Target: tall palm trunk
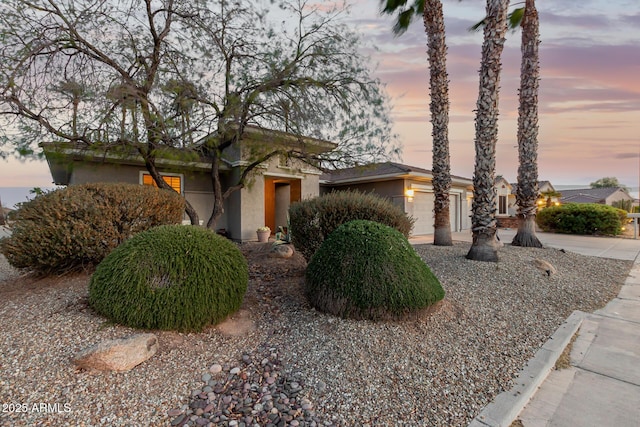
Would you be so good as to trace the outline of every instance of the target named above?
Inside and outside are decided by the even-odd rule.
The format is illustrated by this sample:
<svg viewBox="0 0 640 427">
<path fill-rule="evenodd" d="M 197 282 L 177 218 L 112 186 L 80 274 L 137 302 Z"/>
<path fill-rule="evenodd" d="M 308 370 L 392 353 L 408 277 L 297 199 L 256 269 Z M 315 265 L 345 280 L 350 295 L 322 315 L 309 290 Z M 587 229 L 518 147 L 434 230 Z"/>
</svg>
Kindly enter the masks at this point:
<svg viewBox="0 0 640 427">
<path fill-rule="evenodd" d="M 445 30 L 442 4 L 440 0 L 425 0 L 423 16 L 425 28 L 428 40 L 428 58 L 430 66 L 430 109 L 432 126 L 433 152 L 432 164 L 434 196 L 434 245 L 451 246 L 452 242 L 450 219 L 450 209 L 449 194 L 451 185 L 449 144 L 448 135 L 449 112 L 448 77 L 446 66 L 446 59 L 447 47 L 445 41 Z"/>
<path fill-rule="evenodd" d="M 516 195 L 518 207 L 518 231 L 512 242 L 512 245 L 528 247 L 543 247 L 535 233 L 536 203 L 538 195 L 538 172 L 537 168 L 538 104 L 539 74 L 539 20 L 534 0 L 526 0 L 522 24 L 522 46 L 521 81 L 519 95 L 518 142 L 519 157 L 518 180 Z"/>
<path fill-rule="evenodd" d="M 472 206 L 472 221 L 473 243 L 467 255 L 468 259 L 494 262 L 498 261 L 498 242 L 496 238 L 496 195 L 494 186 L 495 174 L 495 156 L 498 131 L 498 105 L 501 63 L 501 55 L 503 50 L 507 28 L 507 11 L 510 0 L 487 0 L 486 12 L 487 22 L 484 28 L 484 38 L 482 50 L 482 60 L 480 70 L 479 93 L 477 105 L 475 124 L 475 148 L 476 152 L 474 176 L 473 180 L 474 188 L 474 194 Z"/>
</svg>

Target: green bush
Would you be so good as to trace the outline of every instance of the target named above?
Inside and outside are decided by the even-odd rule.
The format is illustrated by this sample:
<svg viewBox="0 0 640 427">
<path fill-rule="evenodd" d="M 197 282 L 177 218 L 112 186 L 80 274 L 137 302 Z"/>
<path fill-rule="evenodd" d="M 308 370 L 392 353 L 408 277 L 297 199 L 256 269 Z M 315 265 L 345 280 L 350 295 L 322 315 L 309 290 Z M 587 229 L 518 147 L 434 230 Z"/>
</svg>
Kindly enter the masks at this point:
<svg viewBox="0 0 640 427">
<path fill-rule="evenodd" d="M 627 221 L 626 212 L 608 205 L 596 204 L 585 204 L 572 203 L 546 208 L 539 211 L 536 218 L 538 226 L 544 231 L 572 234 L 591 235 L 619 235 L 622 231 L 622 227 Z"/>
<path fill-rule="evenodd" d="M 10 264 L 17 268 L 29 268 L 40 273 L 61 273 L 97 265 L 112 250 L 134 234 L 162 224 L 173 224 L 181 222 L 185 200 L 177 193 L 148 186 L 130 184 L 98 183 L 96 184 L 74 185 L 37 196 L 33 200 L 23 203 L 12 214 L 11 236 L 0 241 L 0 250 L 6 257 Z"/>
<path fill-rule="evenodd" d="M 89 303 L 96 311 L 117 323 L 138 328 L 186 331 L 199 331 L 208 325 L 217 323 L 239 309 L 247 288 L 248 278 L 248 268 L 245 258 L 235 244 L 207 229 L 193 226 L 169 225 L 159 227 L 137 234 L 110 253 L 98 266 L 89 283 Z"/>
<path fill-rule="evenodd" d="M 393 228 L 371 221 L 356 220 L 342 225 L 329 235 L 308 264 L 305 280 L 306 293 L 312 305 L 322 311 L 349 318 L 378 320 L 387 318 L 396 319 L 401 318 L 412 312 L 430 306 L 444 297 L 444 291 L 438 280 L 403 235 Z"/>
<path fill-rule="evenodd" d="M 363 193 L 355 191 L 336 191 L 325 195 L 292 204 L 289 210 L 292 241 L 295 247 L 308 261 L 322 244 L 326 237 L 341 225 L 353 220 L 369 220 L 384 224 L 396 229 L 406 237 L 410 234 L 414 221 L 399 207 L 388 200 L 371 193 Z"/>
</svg>

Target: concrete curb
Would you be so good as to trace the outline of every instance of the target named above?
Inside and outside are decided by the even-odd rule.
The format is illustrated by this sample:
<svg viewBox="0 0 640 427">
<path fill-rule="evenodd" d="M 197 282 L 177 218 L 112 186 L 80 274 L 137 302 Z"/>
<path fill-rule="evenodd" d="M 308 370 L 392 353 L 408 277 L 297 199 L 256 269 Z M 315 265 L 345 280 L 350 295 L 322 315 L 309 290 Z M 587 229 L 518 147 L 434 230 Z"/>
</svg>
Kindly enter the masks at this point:
<svg viewBox="0 0 640 427">
<path fill-rule="evenodd" d="M 468 427 L 509 427 L 532 397 L 551 371 L 559 357 L 581 325 L 587 313 L 580 311 L 574 311 L 527 363 L 515 381 L 515 385 L 511 389 L 500 394 L 480 412 L 478 416 L 470 423 Z"/>
</svg>

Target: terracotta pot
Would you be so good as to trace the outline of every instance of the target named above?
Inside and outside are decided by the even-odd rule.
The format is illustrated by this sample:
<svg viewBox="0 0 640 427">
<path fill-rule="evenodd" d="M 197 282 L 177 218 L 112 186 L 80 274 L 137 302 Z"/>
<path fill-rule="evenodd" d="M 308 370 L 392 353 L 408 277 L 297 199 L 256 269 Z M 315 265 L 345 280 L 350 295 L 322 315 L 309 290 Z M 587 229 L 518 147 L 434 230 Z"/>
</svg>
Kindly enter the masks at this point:
<svg viewBox="0 0 640 427">
<path fill-rule="evenodd" d="M 257 231 L 258 240 L 259 242 L 264 243 L 268 242 L 270 235 L 270 231 Z"/>
</svg>

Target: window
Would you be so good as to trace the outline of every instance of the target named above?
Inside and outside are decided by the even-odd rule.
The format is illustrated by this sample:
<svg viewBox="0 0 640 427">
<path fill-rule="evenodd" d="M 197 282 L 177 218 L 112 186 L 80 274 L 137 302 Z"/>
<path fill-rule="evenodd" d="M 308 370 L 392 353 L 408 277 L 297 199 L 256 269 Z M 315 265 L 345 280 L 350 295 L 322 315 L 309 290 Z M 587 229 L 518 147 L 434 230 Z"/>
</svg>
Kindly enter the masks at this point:
<svg viewBox="0 0 640 427">
<path fill-rule="evenodd" d="M 499 195 L 498 198 L 499 205 L 498 208 L 498 214 L 501 215 L 506 215 L 507 213 L 507 196 L 503 195 Z"/>
<path fill-rule="evenodd" d="M 163 180 L 177 192 L 182 195 L 182 175 L 168 175 L 162 174 Z M 157 186 L 150 174 L 146 173 L 142 173 L 142 185 L 148 185 Z"/>
</svg>

